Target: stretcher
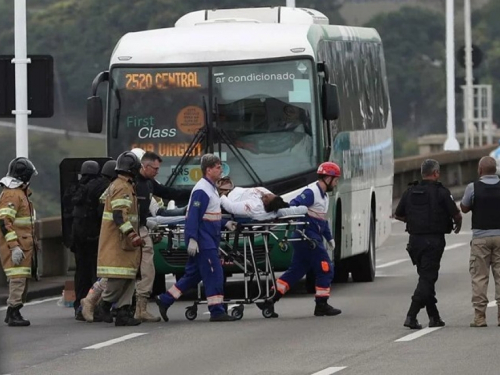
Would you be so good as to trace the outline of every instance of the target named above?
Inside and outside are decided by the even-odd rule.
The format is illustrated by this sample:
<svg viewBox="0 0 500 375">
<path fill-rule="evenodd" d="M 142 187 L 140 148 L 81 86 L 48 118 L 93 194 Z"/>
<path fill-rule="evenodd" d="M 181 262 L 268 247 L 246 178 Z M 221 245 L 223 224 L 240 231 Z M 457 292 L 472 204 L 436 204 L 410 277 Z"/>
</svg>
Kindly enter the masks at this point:
<svg viewBox="0 0 500 375">
<path fill-rule="evenodd" d="M 277 218 L 272 221 L 260 222 L 252 221 L 247 218 L 230 217 L 238 223 L 236 231 L 222 230 L 219 249 L 222 263 L 235 265 L 242 271 L 244 279 L 244 294 L 243 298 L 225 299 L 224 304 L 226 309 L 230 305 L 230 314 L 238 320 L 243 317 L 244 305 L 259 303 L 263 303 L 273 297 L 276 289 L 276 280 L 270 258 L 271 249 L 276 245 L 282 251 L 287 252 L 292 241 L 310 240 L 312 247 L 315 243 L 305 235 L 304 228 L 308 223 L 304 215 L 293 215 Z M 147 224 L 151 235 L 160 236 L 167 239 L 167 248 L 174 249 L 184 246 L 184 217 L 150 217 Z M 202 299 L 202 282 L 198 286 L 198 298 L 193 305 L 186 308 L 185 317 L 189 320 L 197 319 L 198 305 L 207 304 L 207 301 Z M 261 242 L 264 248 L 263 259 L 257 261 L 255 254 L 256 242 Z M 273 312 L 268 308 L 262 308 L 262 315 L 266 318 L 270 318 Z M 296 232 L 300 236 L 291 236 Z"/>
</svg>

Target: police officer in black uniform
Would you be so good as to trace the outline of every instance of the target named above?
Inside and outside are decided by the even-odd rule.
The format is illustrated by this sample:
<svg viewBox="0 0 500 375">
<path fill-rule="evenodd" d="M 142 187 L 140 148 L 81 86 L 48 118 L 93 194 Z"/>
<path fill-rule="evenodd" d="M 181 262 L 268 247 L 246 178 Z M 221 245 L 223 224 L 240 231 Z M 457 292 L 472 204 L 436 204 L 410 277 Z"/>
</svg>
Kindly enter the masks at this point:
<svg viewBox="0 0 500 375">
<path fill-rule="evenodd" d="M 73 209 L 72 242 L 71 250 L 75 253 L 76 270 L 75 271 L 75 289 L 76 299 L 74 304 L 75 314 L 75 319 L 80 320 L 84 320 L 81 314 L 80 304 L 80 300 L 86 296 L 96 279 L 98 243 L 102 217 L 102 206 L 100 203 L 100 198 L 111 182 L 116 176 L 114 169 L 116 165 L 116 161 L 110 160 L 104 166 L 99 176 L 100 165 L 94 161 L 87 161 L 82 164 L 81 171 L 81 177 L 78 188 L 72 199 Z"/>
<path fill-rule="evenodd" d="M 155 178 L 157 176 L 162 160 L 160 156 L 153 152 L 145 152 L 140 149 L 134 149 L 131 151 L 140 158 L 142 166 L 140 171 L 136 178 L 136 190 L 139 209 L 139 220 L 140 224 L 139 229 L 140 235 L 146 244 L 142 247 L 141 272 L 141 278 L 136 284 L 136 295 L 137 305 L 134 317 L 144 322 L 155 322 L 160 320 L 160 317 L 155 317 L 147 311 L 147 300 L 150 296 L 153 288 L 155 277 L 153 241 L 146 226 L 147 218 L 151 216 L 150 207 L 154 195 L 167 201 L 171 200 L 182 201 L 188 201 L 190 194 L 190 190 L 180 189 L 165 186 L 158 182 Z"/>
<path fill-rule="evenodd" d="M 412 302 L 403 326 L 413 329 L 421 329 L 422 325 L 417 321 L 417 315 L 422 307 L 426 307 L 429 318 L 429 327 L 441 327 L 446 324 L 441 318 L 436 305 L 435 288 L 441 261 L 445 246 L 445 234 L 453 231 L 459 233 L 462 222 L 462 217 L 449 190 L 438 181 L 440 174 L 440 165 L 436 160 L 428 159 L 421 164 L 421 171 L 422 181 L 412 183 L 403 195 L 396 209 L 395 218 L 406 223 L 406 229 L 410 235 L 407 250 L 414 265 L 416 265 L 419 278 L 417 286 L 412 297 Z"/>
</svg>

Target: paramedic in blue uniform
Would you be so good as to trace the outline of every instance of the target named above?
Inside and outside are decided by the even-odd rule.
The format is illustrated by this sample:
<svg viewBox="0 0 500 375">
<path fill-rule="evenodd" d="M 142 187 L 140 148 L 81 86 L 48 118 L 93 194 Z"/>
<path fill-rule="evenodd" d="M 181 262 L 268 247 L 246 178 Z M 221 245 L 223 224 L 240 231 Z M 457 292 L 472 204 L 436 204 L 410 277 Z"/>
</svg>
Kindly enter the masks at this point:
<svg viewBox="0 0 500 375">
<path fill-rule="evenodd" d="M 165 293 L 155 297 L 161 315 L 164 321 L 168 321 L 167 310 L 181 295 L 190 289 L 196 287 L 199 282 L 203 281 L 210 314 L 210 321 L 232 321 L 236 319 L 226 313 L 223 304 L 223 271 L 218 252 L 222 221 L 220 198 L 215 184 L 221 177 L 222 171 L 221 162 L 218 156 L 211 154 L 205 154 L 201 159 L 201 166 L 203 177 L 194 187 L 189 201 L 185 227 L 185 240 L 189 257 L 185 270 L 185 275 Z M 230 230 L 236 230 L 236 222 L 228 221 L 225 226 Z"/>
<path fill-rule="evenodd" d="M 316 306 L 314 312 L 314 316 L 332 316 L 340 314 L 341 310 L 334 308 L 328 304 L 331 283 L 333 279 L 333 265 L 323 242 L 323 237 L 326 241 L 330 251 L 334 250 L 335 244 L 329 226 L 327 217 L 329 204 L 329 198 L 326 192 L 331 192 L 337 184 L 341 171 L 339 166 L 332 162 L 324 162 L 317 169 L 318 181 L 314 184 L 302 191 L 302 193 L 290 202 L 291 206 L 308 206 L 307 220 L 309 224 L 305 229 L 305 235 L 313 241 L 304 240 L 293 242 L 294 252 L 290 267 L 276 282 L 276 293 L 271 301 L 257 305 L 262 308 L 270 308 L 273 312 L 272 317 L 279 317 L 274 311 L 274 304 L 298 281 L 310 270 L 313 270 L 315 277 L 315 286 L 316 292 L 315 296 Z"/>
</svg>

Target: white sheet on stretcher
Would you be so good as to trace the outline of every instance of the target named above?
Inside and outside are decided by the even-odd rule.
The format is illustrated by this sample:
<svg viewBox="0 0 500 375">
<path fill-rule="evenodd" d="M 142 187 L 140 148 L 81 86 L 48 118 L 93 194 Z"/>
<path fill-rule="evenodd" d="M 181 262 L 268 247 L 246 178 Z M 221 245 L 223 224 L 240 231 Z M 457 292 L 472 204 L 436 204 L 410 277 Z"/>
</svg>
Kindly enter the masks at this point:
<svg viewBox="0 0 500 375">
<path fill-rule="evenodd" d="M 235 187 L 229 194 L 228 196 L 221 196 L 221 205 L 227 212 L 236 216 L 250 218 L 257 221 L 270 221 L 277 217 L 292 215 L 301 215 L 307 213 L 307 207 L 293 207 L 281 209 L 276 212 L 266 212 L 262 198 L 266 194 L 272 194 L 270 191 L 262 187 L 248 188 Z"/>
<path fill-rule="evenodd" d="M 147 219 L 147 227 L 151 229 L 155 228 L 159 225 L 170 225 L 185 224 L 185 216 L 155 216 Z M 276 212 L 268 213 L 270 215 L 269 219 L 280 218 L 280 217 L 298 215 L 305 215 L 307 212 L 307 207 L 303 206 L 296 207 L 292 207 L 280 209 Z M 238 218 L 247 219 L 255 219 L 247 215 L 242 215 L 234 217 L 238 222 Z M 230 219 L 229 215 L 227 218 Z"/>
</svg>

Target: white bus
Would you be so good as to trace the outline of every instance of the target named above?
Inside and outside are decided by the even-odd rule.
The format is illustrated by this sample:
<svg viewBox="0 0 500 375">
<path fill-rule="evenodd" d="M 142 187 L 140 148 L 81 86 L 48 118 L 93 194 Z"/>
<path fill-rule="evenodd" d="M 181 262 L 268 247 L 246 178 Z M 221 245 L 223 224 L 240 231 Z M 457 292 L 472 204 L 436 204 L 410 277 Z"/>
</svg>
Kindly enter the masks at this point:
<svg viewBox="0 0 500 375">
<path fill-rule="evenodd" d="M 324 161 L 334 161 L 342 167 L 342 179 L 331 197 L 330 220 L 337 246 L 334 253 L 336 281 L 347 281 L 350 272 L 354 281 L 373 281 L 375 274 L 375 249 L 390 235 L 393 174 L 392 122 L 381 38 L 374 29 L 328 25 L 328 18 L 316 10 L 300 8 L 273 7 L 198 11 L 183 16 L 170 28 L 128 33 L 121 38 L 112 54 L 109 71 L 101 72 L 93 81 L 93 96 L 88 99 L 88 126 L 90 132 L 102 132 L 102 99 L 96 95 L 99 84 L 108 80 L 106 125 L 108 155 L 114 157 L 133 146 L 154 151 L 163 158 L 161 177 L 174 186 L 193 186 L 200 177 L 199 158 L 205 152 L 215 152 L 221 156 L 225 174 L 229 174 L 238 186 L 264 186 L 287 199 L 293 198 L 301 189 L 315 181 L 317 166 Z M 187 254 L 161 252 L 155 259 L 157 271 L 177 273 L 168 267 L 183 267 Z M 272 259 L 276 271 L 287 269 L 291 256 L 277 251 Z"/>
</svg>

